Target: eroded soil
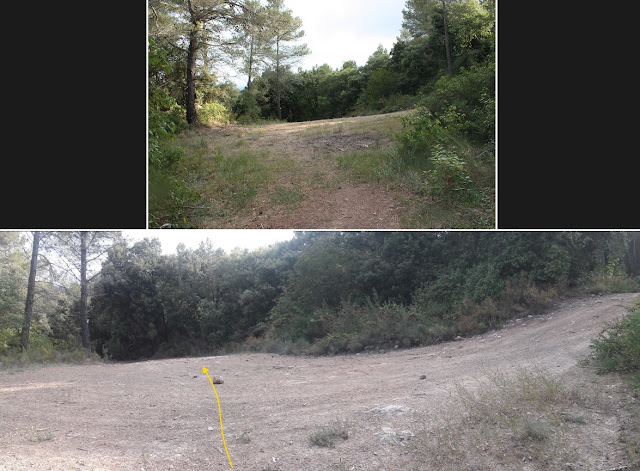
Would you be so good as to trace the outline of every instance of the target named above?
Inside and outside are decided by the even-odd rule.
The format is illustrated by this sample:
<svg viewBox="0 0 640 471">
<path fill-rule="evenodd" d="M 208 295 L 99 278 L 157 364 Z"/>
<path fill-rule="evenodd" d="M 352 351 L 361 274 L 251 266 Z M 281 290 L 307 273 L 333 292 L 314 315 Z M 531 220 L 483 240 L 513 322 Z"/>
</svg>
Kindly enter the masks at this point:
<svg viewBox="0 0 640 471">
<path fill-rule="evenodd" d="M 590 386 L 596 376 L 578 363 L 589 353 L 588 344 L 602 328 L 604 323 L 625 314 L 625 305 L 638 294 L 619 294 L 571 299 L 559 303 L 543 315 L 511 322 L 506 328 L 471 338 L 427 347 L 378 353 L 315 358 L 259 354 L 244 354 L 120 364 L 91 363 L 77 366 L 54 366 L 15 372 L 0 371 L 0 470 L 230 470 L 221 440 L 216 400 L 202 367 L 224 378 L 224 383 L 216 386 L 221 401 L 225 436 L 234 470 L 370 470 L 431 469 L 428 461 L 413 459 L 411 447 L 381 440 L 384 429 L 418 433 L 447 412 L 455 384 L 471 387 L 493 371 L 508 372 L 523 366 L 539 365 L 567 384 Z M 609 385 L 606 394 L 615 405 L 597 413 L 585 411 L 585 422 L 577 425 L 570 441 L 580 451 L 582 464 L 564 469 L 612 469 L 624 460 L 617 434 L 624 423 L 618 406 L 629 400 L 619 388 Z M 337 441 L 335 448 L 319 448 L 308 443 L 311 434 L 337 420 L 349 430 L 349 439 Z M 524 470 L 546 469 L 534 461 L 516 468 Z"/>
</svg>

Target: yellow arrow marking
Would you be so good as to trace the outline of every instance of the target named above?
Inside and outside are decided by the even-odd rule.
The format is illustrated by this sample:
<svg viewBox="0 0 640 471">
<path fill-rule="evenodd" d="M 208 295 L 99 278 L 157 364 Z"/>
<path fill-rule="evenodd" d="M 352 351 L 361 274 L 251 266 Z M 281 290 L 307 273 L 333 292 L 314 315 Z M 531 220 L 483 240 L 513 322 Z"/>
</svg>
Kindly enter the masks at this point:
<svg viewBox="0 0 640 471">
<path fill-rule="evenodd" d="M 219 398 L 216 389 L 212 380 L 208 373 L 208 369 L 203 366 L 202 371 L 208 378 L 211 384 L 215 394 L 217 401 L 218 408 L 219 412 L 220 423 L 222 439 L 225 449 L 231 468 L 233 467 L 229 454 L 226 443 L 224 435 L 222 419 L 221 408 Z"/>
</svg>

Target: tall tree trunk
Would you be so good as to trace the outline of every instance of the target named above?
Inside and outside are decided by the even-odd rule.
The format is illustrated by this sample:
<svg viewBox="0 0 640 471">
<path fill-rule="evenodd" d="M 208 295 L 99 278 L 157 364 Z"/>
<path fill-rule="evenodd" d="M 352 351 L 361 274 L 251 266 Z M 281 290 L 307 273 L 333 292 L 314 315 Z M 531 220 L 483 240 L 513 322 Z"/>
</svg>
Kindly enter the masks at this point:
<svg viewBox="0 0 640 471">
<path fill-rule="evenodd" d="M 279 38 L 276 38 L 276 58 L 277 80 L 277 91 L 276 102 L 278 114 L 278 120 L 280 121 L 282 120 L 281 99 L 280 71 L 279 62 Z"/>
<path fill-rule="evenodd" d="M 629 233 L 630 239 L 628 243 L 628 250 L 625 256 L 625 262 L 628 276 L 635 276 L 640 275 L 640 232 Z"/>
<path fill-rule="evenodd" d="M 196 74 L 196 54 L 198 47 L 198 30 L 196 25 L 194 25 L 189 34 L 189 43 L 187 59 L 187 75 L 186 79 L 187 83 L 186 112 L 187 122 L 192 125 L 198 122 L 196 107 L 196 92 L 195 88 Z"/>
<path fill-rule="evenodd" d="M 449 77 L 452 77 L 452 66 L 450 48 L 449 38 L 448 33 L 447 18 L 446 1 L 442 0 L 444 28 L 445 44 L 447 63 L 447 68 Z"/>
<path fill-rule="evenodd" d="M 40 231 L 34 231 L 33 235 L 32 258 L 31 256 L 30 270 L 27 291 L 27 296 L 25 306 L 25 312 L 24 321 L 21 333 L 21 342 L 23 350 L 26 351 L 29 349 L 29 339 L 31 320 L 33 309 L 33 305 L 35 289 L 35 282 L 40 236 Z"/>
<path fill-rule="evenodd" d="M 80 250 L 81 260 L 80 272 L 81 278 L 80 314 L 81 318 L 81 328 L 82 346 L 86 349 L 88 359 L 91 354 L 91 347 L 87 313 L 88 307 L 88 293 L 87 268 L 87 242 L 88 232 L 83 230 L 80 234 L 81 246 Z"/>
<path fill-rule="evenodd" d="M 251 38 L 250 49 L 249 61 L 248 76 L 247 90 L 251 92 L 252 86 L 252 73 L 253 61 L 254 41 L 254 37 L 252 34 Z"/>
</svg>

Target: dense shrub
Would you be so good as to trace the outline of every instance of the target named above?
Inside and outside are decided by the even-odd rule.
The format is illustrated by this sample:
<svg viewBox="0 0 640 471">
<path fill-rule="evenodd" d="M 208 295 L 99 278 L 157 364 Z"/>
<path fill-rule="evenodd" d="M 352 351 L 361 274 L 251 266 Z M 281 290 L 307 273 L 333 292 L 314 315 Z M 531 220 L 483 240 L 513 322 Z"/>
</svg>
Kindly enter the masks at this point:
<svg viewBox="0 0 640 471">
<path fill-rule="evenodd" d="M 466 136 L 480 142 L 490 142 L 494 140 L 495 130 L 495 62 L 491 60 L 483 65 L 475 65 L 467 69 L 461 69 L 460 73 L 452 77 L 444 76 L 437 81 L 433 90 L 421 100 L 421 105 L 430 110 L 436 118 L 442 115 L 453 105 L 464 118 L 465 125 L 463 129 Z"/>
<path fill-rule="evenodd" d="M 429 109 L 424 107 L 418 108 L 416 112 L 407 117 L 403 118 L 403 129 L 398 137 L 401 148 L 406 154 L 419 153 L 427 157 L 431 157 L 436 146 L 443 146 L 448 147 L 457 142 L 466 125 L 462 114 L 457 111 L 456 107 L 452 105 L 439 114 L 435 114 Z"/>
<path fill-rule="evenodd" d="M 255 94 L 245 88 L 240 94 L 236 102 L 233 106 L 232 111 L 238 124 L 251 124 L 260 121 L 261 109 L 257 102 Z"/>
<path fill-rule="evenodd" d="M 177 227 L 187 225 L 187 213 L 186 206 L 190 203 L 199 199 L 200 195 L 185 182 L 180 169 L 180 164 L 184 157 L 186 151 L 171 144 L 176 134 L 187 127 L 184 111 L 172 98 L 162 92 L 157 92 L 149 100 L 149 133 L 148 142 L 149 150 L 148 154 L 149 164 L 149 227 L 154 228 L 168 222 Z"/>
<path fill-rule="evenodd" d="M 431 162 L 432 168 L 425 171 L 425 178 L 424 187 L 428 194 L 437 199 L 444 199 L 448 200 L 461 199 L 470 199 L 473 195 L 473 183 L 469 174 L 466 163 L 453 151 L 445 151 L 441 145 L 436 144 Z"/>
<path fill-rule="evenodd" d="M 150 97 L 149 104 L 148 134 L 149 158 L 150 171 L 154 171 L 158 166 L 158 161 L 161 157 L 161 141 L 169 138 L 187 126 L 184 111 L 175 101 L 175 100 L 163 92 L 157 92 Z"/>
<path fill-rule="evenodd" d="M 230 120 L 230 114 L 226 107 L 222 104 L 217 102 L 212 102 L 203 104 L 198 111 L 198 117 L 201 124 L 209 125 L 220 124 L 229 124 Z"/>
<path fill-rule="evenodd" d="M 87 358 L 86 351 L 78 346 L 64 345 L 58 345 L 49 335 L 50 333 L 44 327 L 37 325 L 33 325 L 30 330 L 29 343 L 29 351 L 23 351 L 20 341 L 20 333 L 16 330 L 4 329 L 0 330 L 0 367 L 5 368 L 23 367 L 33 364 L 53 363 L 64 362 L 80 362 Z"/>
<path fill-rule="evenodd" d="M 635 374 L 640 381 L 640 302 L 636 301 L 629 309 L 628 315 L 612 323 L 608 323 L 606 327 L 591 344 L 593 356 L 597 363 L 600 370 L 604 372 L 614 371 Z"/>
</svg>

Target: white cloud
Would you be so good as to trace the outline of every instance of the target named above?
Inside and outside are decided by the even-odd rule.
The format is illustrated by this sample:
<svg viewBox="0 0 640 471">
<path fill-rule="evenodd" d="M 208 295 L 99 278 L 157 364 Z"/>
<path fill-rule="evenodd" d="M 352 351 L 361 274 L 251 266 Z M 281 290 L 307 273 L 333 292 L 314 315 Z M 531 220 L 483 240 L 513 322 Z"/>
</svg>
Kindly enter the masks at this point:
<svg viewBox="0 0 640 471">
<path fill-rule="evenodd" d="M 294 231 L 273 229 L 267 230 L 256 229 L 248 230 L 236 230 L 232 229 L 222 230 L 126 230 L 122 231 L 124 236 L 137 241 L 145 238 L 158 238 L 161 243 L 163 254 L 176 253 L 177 244 L 183 243 L 188 248 L 197 249 L 202 241 L 209 239 L 215 249 L 220 248 L 229 253 L 235 248 L 254 250 L 271 245 L 277 242 L 293 239 Z"/>
<path fill-rule="evenodd" d="M 305 36 L 301 41 L 309 46 L 312 53 L 292 68 L 297 71 L 298 66 L 305 70 L 328 63 L 334 69 L 340 69 L 345 61 L 355 60 L 358 66 L 363 66 L 380 44 L 390 51 L 400 33 L 402 22 L 402 11 L 406 4 L 406 0 L 286 0 L 285 6 L 302 19 Z M 233 73 L 233 80 L 241 88 L 246 85 L 246 76 Z"/>
<path fill-rule="evenodd" d="M 345 61 L 354 59 L 359 66 L 364 65 L 369 57 L 377 48 L 379 44 L 390 50 L 400 33 L 402 21 L 402 10 L 405 6 L 405 0 L 324 0 L 320 2 L 307 0 L 286 0 L 286 6 L 292 10 L 294 15 L 301 17 L 306 35 L 303 39 L 308 45 L 312 52 L 301 64 L 303 69 L 309 69 L 315 65 L 327 63 L 334 68 L 340 68 Z"/>
</svg>

